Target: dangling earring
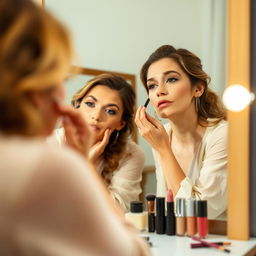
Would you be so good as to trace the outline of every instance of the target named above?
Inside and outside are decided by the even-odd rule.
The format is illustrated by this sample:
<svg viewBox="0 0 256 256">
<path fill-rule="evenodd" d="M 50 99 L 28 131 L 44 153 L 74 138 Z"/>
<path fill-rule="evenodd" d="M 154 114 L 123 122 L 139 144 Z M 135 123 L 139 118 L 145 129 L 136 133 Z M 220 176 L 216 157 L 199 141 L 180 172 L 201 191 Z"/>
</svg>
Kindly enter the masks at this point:
<svg viewBox="0 0 256 256">
<path fill-rule="evenodd" d="M 116 136 L 113 143 L 115 144 L 116 143 L 119 136 L 119 131 L 117 131 Z"/>
<path fill-rule="evenodd" d="M 199 112 L 200 104 L 200 98 L 199 97 L 195 97 L 195 104 L 196 112 L 198 113 Z"/>
</svg>

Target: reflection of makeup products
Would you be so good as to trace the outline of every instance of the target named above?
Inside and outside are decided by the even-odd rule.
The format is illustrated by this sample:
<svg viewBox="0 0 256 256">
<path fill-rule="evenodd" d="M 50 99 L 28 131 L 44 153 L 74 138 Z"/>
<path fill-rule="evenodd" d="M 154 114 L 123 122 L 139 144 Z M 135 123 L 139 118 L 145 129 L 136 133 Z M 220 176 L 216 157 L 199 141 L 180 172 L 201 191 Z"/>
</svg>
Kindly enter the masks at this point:
<svg viewBox="0 0 256 256">
<path fill-rule="evenodd" d="M 176 201 L 176 209 L 175 213 L 176 217 L 176 235 L 180 236 L 184 236 L 186 232 L 186 226 L 185 209 L 185 199 L 183 198 L 177 198 Z"/>
<path fill-rule="evenodd" d="M 145 109 L 148 105 L 150 101 L 150 99 L 148 98 L 145 103 L 144 105 Z"/>
<path fill-rule="evenodd" d="M 192 239 L 200 242 L 205 245 L 210 246 L 208 247 L 213 247 L 217 249 L 225 252 L 230 253 L 230 250 L 225 248 L 224 246 L 218 245 L 214 243 L 201 240 L 200 238 L 193 236 L 192 235 Z"/>
<path fill-rule="evenodd" d="M 150 194 L 146 195 L 146 196 L 148 211 L 148 232 L 155 232 L 155 209 L 154 211 L 155 205 L 155 200 L 156 196 L 153 194 Z"/>
<path fill-rule="evenodd" d="M 208 227 L 207 210 L 207 201 L 205 200 L 198 200 L 197 203 L 197 217 L 198 233 L 199 237 L 203 238 L 207 236 L 208 232 Z"/>
<path fill-rule="evenodd" d="M 145 239 L 145 240 L 150 248 L 151 247 L 153 246 L 152 242 L 150 242 L 150 240 L 149 236 L 139 236 L 144 239 Z"/>
<path fill-rule="evenodd" d="M 137 229 L 141 231 L 146 229 L 147 223 L 147 212 L 143 212 L 143 203 L 140 201 L 131 201 L 130 204 L 130 212 L 126 213 L 125 215 L 125 219 L 133 224 Z"/>
<path fill-rule="evenodd" d="M 173 194 L 171 190 L 168 190 L 167 197 L 167 208 L 166 225 L 166 234 L 169 235 L 175 235 L 175 218 L 174 209 Z"/>
<path fill-rule="evenodd" d="M 156 233 L 159 234 L 164 234 L 165 232 L 165 197 L 156 197 Z"/>
<path fill-rule="evenodd" d="M 199 243 L 192 243 L 191 245 L 190 243 L 190 248 L 199 248 L 210 247 L 210 246 L 205 244 Z M 230 246 L 231 244 L 231 242 L 211 242 L 218 245 L 225 246 L 225 245 Z"/>
<path fill-rule="evenodd" d="M 196 234 L 197 233 L 197 229 L 196 212 L 196 200 L 192 198 L 186 200 L 186 220 L 187 234 L 188 236 L 192 236 Z"/>
</svg>

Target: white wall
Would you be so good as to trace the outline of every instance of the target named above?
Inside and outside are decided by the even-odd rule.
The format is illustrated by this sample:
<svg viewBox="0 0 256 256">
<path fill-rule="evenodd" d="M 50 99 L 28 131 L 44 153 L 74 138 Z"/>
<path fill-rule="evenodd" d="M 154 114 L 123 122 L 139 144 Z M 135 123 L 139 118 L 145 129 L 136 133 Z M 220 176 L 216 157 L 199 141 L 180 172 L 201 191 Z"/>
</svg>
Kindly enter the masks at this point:
<svg viewBox="0 0 256 256">
<path fill-rule="evenodd" d="M 137 105 L 142 105 L 147 97 L 145 92 L 139 79 L 139 72 L 140 68 L 147 58 L 155 49 L 164 44 L 171 44 L 177 47 L 187 48 L 201 57 L 205 69 L 212 77 L 213 88 L 221 95 L 225 85 L 225 0 L 219 0 L 102 0 L 45 0 L 47 7 L 68 26 L 73 35 L 75 48 L 79 58 L 76 64 L 81 66 L 120 72 L 136 74 L 137 78 Z M 146 153 L 146 165 L 154 165 L 151 150 L 143 139 L 139 137 L 139 143 L 144 149 Z"/>
</svg>

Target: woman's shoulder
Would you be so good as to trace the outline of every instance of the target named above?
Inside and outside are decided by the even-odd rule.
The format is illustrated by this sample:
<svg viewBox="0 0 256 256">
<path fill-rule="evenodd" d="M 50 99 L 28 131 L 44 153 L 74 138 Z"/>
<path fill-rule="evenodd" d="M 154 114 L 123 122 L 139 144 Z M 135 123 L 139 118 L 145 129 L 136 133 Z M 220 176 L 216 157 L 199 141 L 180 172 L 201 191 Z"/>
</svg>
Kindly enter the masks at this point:
<svg viewBox="0 0 256 256">
<path fill-rule="evenodd" d="M 132 140 L 131 139 L 127 141 L 126 146 L 126 152 L 129 153 L 139 155 L 137 154 L 144 156 L 144 152 L 141 146 L 140 146 Z"/>
<path fill-rule="evenodd" d="M 227 143 L 228 131 L 228 122 L 225 120 L 223 120 L 219 122 L 218 123 L 207 127 L 204 138 L 205 143 L 210 145 L 221 141 L 226 144 Z"/>
<path fill-rule="evenodd" d="M 66 174 L 70 173 L 70 170 L 77 169 L 83 170 L 85 165 L 87 166 L 86 162 L 74 151 L 66 147 L 61 148 L 57 146 L 47 144 L 44 139 L 31 139 L 20 137 L 16 137 L 12 137 L 7 139 L 1 140 L 1 144 L 0 149 L 1 154 L 4 158 L 2 164 L 3 169 L 9 170 L 10 175 L 18 176 L 22 173 L 23 178 L 27 179 L 30 177 L 36 177 L 35 173 L 36 174 L 42 169 L 46 176 L 61 172 Z M 15 156 L 15 162 L 10 160 Z"/>
<path fill-rule="evenodd" d="M 228 130 L 228 122 L 226 120 L 222 120 L 216 124 L 208 126 L 207 131 L 208 129 L 208 134 L 210 135 L 214 135 L 218 134 L 222 135 L 226 135 Z"/>
</svg>

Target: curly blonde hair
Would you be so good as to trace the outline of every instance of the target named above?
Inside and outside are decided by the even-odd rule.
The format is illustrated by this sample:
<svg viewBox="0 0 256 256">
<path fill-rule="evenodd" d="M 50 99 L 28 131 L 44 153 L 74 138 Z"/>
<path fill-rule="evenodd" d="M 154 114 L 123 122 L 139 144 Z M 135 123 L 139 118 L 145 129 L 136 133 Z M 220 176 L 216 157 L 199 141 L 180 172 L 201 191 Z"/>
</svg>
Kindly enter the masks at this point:
<svg viewBox="0 0 256 256">
<path fill-rule="evenodd" d="M 169 58 L 175 61 L 189 77 L 192 86 L 196 86 L 197 83 L 200 82 L 204 84 L 204 93 L 200 97 L 200 104 L 196 107 L 198 107 L 198 118 L 200 125 L 205 126 L 205 124 L 210 125 L 214 125 L 226 118 L 226 111 L 218 96 L 213 91 L 208 88 L 208 85 L 210 81 L 210 77 L 206 74 L 202 68 L 201 60 L 194 54 L 189 51 L 185 49 L 176 49 L 170 45 L 163 45 L 151 54 L 148 59 L 144 64 L 141 69 L 140 76 L 142 82 L 148 93 L 147 80 L 147 76 L 148 70 L 151 64 L 163 58 Z M 207 120 L 210 117 L 212 121 Z"/>
<path fill-rule="evenodd" d="M 29 97 L 29 93 L 39 91 L 43 92 L 55 87 L 57 83 L 63 80 L 69 69 L 71 57 L 73 53 L 69 35 L 65 28 L 53 17 L 45 10 L 28 0 L 0 0 L 0 12 L 1 16 L 0 23 L 0 107 L 1 111 L 0 120 L 0 132 L 7 134 L 12 134 L 16 133 L 26 135 L 34 135 L 39 133 L 43 128 L 43 121 L 38 110 Z"/>
<path fill-rule="evenodd" d="M 135 104 L 135 94 L 130 84 L 126 82 L 125 78 L 111 74 L 102 74 L 93 78 L 72 97 L 71 103 L 74 108 L 79 108 L 81 103 L 83 99 L 89 92 L 93 88 L 98 85 L 105 86 L 118 92 L 123 105 L 124 110 L 122 116 L 122 120 L 126 123 L 124 127 L 119 131 L 115 131 L 111 134 L 108 145 L 106 147 L 103 153 L 104 167 L 102 172 L 102 176 L 106 183 L 109 184 L 111 179 L 110 177 L 111 173 L 117 169 L 120 161 L 125 154 L 125 149 L 128 137 L 133 133 L 134 129 L 134 124 L 133 120 Z"/>
</svg>

